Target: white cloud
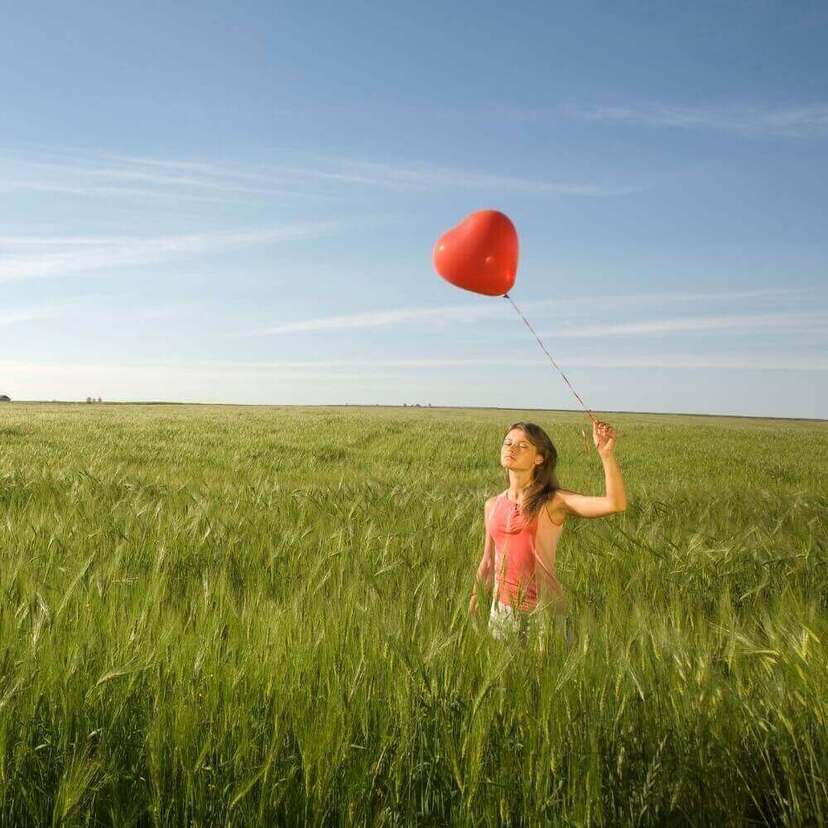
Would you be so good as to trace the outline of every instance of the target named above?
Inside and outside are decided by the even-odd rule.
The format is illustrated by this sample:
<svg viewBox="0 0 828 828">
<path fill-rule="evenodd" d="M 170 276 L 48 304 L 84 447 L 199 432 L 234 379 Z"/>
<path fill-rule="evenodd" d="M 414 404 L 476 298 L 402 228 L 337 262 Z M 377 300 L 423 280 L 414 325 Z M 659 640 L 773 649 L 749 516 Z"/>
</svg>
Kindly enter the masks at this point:
<svg viewBox="0 0 828 828">
<path fill-rule="evenodd" d="M 54 319 L 63 316 L 67 309 L 66 305 L 46 305 L 36 307 L 9 309 L 0 310 L 0 326 L 4 326 L 9 325 L 33 321 L 39 321 L 47 319 Z"/>
<path fill-rule="evenodd" d="M 148 195 L 165 198 L 217 202 L 238 201 L 240 196 L 273 198 L 286 196 L 297 197 L 320 197 L 321 193 L 309 193 L 303 188 L 288 189 L 288 178 L 265 175 L 260 169 L 192 162 L 137 159 L 98 153 L 87 154 L 57 153 L 53 151 L 37 155 L 9 156 L 4 159 L 12 164 L 0 184 L 0 191 L 10 192 L 24 190 L 65 193 L 84 196 L 115 195 L 143 197 Z"/>
<path fill-rule="evenodd" d="M 336 330 L 353 330 L 383 327 L 410 322 L 441 322 L 456 321 L 465 322 L 496 318 L 506 312 L 501 303 L 482 303 L 478 306 L 457 306 L 430 308 L 410 308 L 368 311 L 345 315 L 311 319 L 282 323 L 250 332 L 241 333 L 240 336 L 262 336 L 301 332 L 308 333 Z"/>
<path fill-rule="evenodd" d="M 797 313 L 781 312 L 769 314 L 704 316 L 690 318 L 658 320 L 618 324 L 588 325 L 575 328 L 561 327 L 542 333 L 541 336 L 552 338 L 632 336 L 718 330 L 744 330 L 759 331 L 770 328 L 798 329 L 812 324 L 825 325 L 824 331 L 828 334 L 828 314 L 821 312 L 807 312 Z"/>
<path fill-rule="evenodd" d="M 375 359 L 369 358 L 353 359 L 245 361 L 220 360 L 166 361 L 134 363 L 52 363 L 0 361 L 0 369 L 6 374 L 47 375 L 52 374 L 85 376 L 99 373 L 121 377 L 166 375 L 170 377 L 193 376 L 206 378 L 233 375 L 272 373 L 299 380 L 306 375 L 314 380 L 323 377 L 335 379 L 375 379 L 383 376 L 376 371 L 407 372 L 423 369 L 436 370 L 498 367 L 525 370 L 554 370 L 539 352 L 536 358 L 527 358 L 524 352 L 512 355 L 501 352 L 464 358 Z M 803 354 L 792 352 L 764 352 L 746 351 L 708 354 L 672 353 L 628 355 L 609 352 L 584 355 L 576 353 L 561 355 L 558 361 L 562 367 L 593 368 L 737 369 L 756 370 L 828 371 L 828 356 Z M 395 380 L 404 374 L 389 373 L 384 376 Z"/>
<path fill-rule="evenodd" d="M 757 136 L 776 136 L 798 138 L 828 136 L 828 104 L 816 104 L 790 107 L 746 106 L 742 105 L 707 107 L 672 106 L 655 103 L 641 104 L 590 107 L 574 105 L 564 107 L 562 111 L 568 117 L 590 121 L 630 123 L 684 129 L 708 129 Z"/>
<path fill-rule="evenodd" d="M 762 370 L 799 371 L 828 371 L 828 357 L 804 354 L 779 352 L 775 353 L 751 353 L 741 353 L 624 355 L 612 354 L 581 356 L 563 356 L 558 361 L 562 367 L 597 368 L 618 369 L 622 368 L 641 369 L 659 368 L 664 369 Z"/>
<path fill-rule="evenodd" d="M 308 405 L 431 402 L 435 404 L 540 407 L 574 407 L 574 403 L 554 369 L 539 356 L 534 360 L 498 353 L 489 357 L 441 360 L 337 360 L 314 362 L 234 362 L 58 364 L 0 362 L 0 390 L 16 399 L 79 400 L 92 396 L 112 400 L 163 400 L 179 402 L 283 404 Z M 617 369 L 647 372 L 660 369 L 674 372 L 669 379 L 674 387 L 697 388 L 693 409 L 669 395 L 660 405 L 668 410 L 756 414 L 757 407 L 784 416 L 825 417 L 824 402 L 817 391 L 828 368 L 828 358 L 795 354 L 749 354 L 665 354 L 631 357 L 612 354 L 581 356 L 574 354 L 559 358 L 564 368 L 594 409 L 619 408 L 654 410 L 653 402 L 633 391 L 640 384 Z M 760 406 L 756 398 L 748 404 L 736 389 L 728 396 L 726 390 L 755 382 L 739 371 L 774 371 L 773 379 L 760 385 L 766 389 Z M 642 386 L 663 387 L 669 377 L 640 374 Z M 781 402 L 775 389 L 782 387 L 798 388 L 801 395 Z M 599 391 L 608 381 L 617 391 L 601 398 Z M 697 370 L 714 371 L 719 375 L 701 377 L 684 372 Z M 589 369 L 603 369 L 612 373 L 590 374 Z M 493 371 L 502 379 L 492 383 Z"/>
<path fill-rule="evenodd" d="M 466 190 L 588 197 L 614 197 L 643 190 L 639 184 L 612 184 L 576 181 L 554 181 L 497 174 L 485 171 L 448 168 L 407 162 L 391 163 L 320 155 L 303 152 L 280 153 L 280 161 L 245 165 L 194 160 L 135 157 L 106 153 L 57 152 L 53 150 L 39 155 L 9 158 L 14 165 L 0 184 L 0 191 L 24 190 L 61 192 L 88 196 L 121 194 L 139 196 L 149 192 L 161 197 L 207 200 L 234 200 L 242 196 L 262 198 L 288 197 L 317 198 L 342 197 L 345 191 L 360 188 L 401 191 L 438 192 Z"/>
<path fill-rule="evenodd" d="M 562 299 L 557 303 L 585 303 L 601 301 L 614 304 L 658 304 L 678 302 L 725 302 L 736 299 L 769 298 L 776 298 L 796 296 L 811 292 L 805 289 L 785 288 L 769 288 L 748 290 L 728 291 L 667 292 L 661 291 L 652 291 L 644 293 L 603 294 L 599 296 L 595 295 Z"/>
<path fill-rule="evenodd" d="M 345 184 L 362 185 L 399 190 L 442 191 L 468 190 L 591 197 L 610 197 L 639 192 L 645 188 L 639 185 L 603 185 L 575 182 L 540 180 L 482 172 L 404 163 L 394 164 L 325 157 L 319 157 L 324 166 L 283 168 L 284 172 L 312 179 L 331 181 Z"/>
<path fill-rule="evenodd" d="M 611 186 L 572 182 L 554 182 L 468 170 L 462 170 L 411 163 L 388 163 L 305 153 L 292 153 L 301 163 L 263 164 L 252 168 L 206 162 L 178 161 L 140 157 L 109 156 L 129 165 L 156 169 L 154 173 L 136 172 L 135 177 L 148 177 L 162 183 L 177 178 L 166 173 L 160 176 L 157 169 L 202 174 L 203 178 L 185 178 L 180 181 L 195 184 L 202 182 L 210 186 L 228 187 L 227 180 L 248 181 L 284 186 L 310 183 L 373 187 L 386 189 L 430 191 L 464 189 L 602 197 L 621 195 L 642 190 L 640 186 Z"/>
<path fill-rule="evenodd" d="M 258 336 L 370 329 L 408 323 L 472 322 L 503 318 L 512 312 L 500 297 L 487 297 L 478 299 L 478 304 L 424 308 L 405 308 L 385 309 L 278 323 L 252 331 L 240 332 L 238 336 Z M 592 309 L 615 307 L 619 304 L 665 304 L 673 302 L 715 301 L 726 302 L 730 300 L 795 294 L 799 291 L 770 289 L 765 290 L 695 293 L 647 293 L 574 297 L 552 300 L 531 300 L 520 303 L 519 307 L 539 316 L 562 313 L 568 308 L 583 306 Z M 570 330 L 559 328 L 545 336 L 585 336 L 638 334 L 688 330 L 782 324 L 783 316 L 767 315 L 703 317 L 681 320 L 660 320 L 640 323 L 588 326 Z M 790 324 L 825 319 L 824 315 L 809 316 L 807 320 L 792 317 Z"/>
<path fill-rule="evenodd" d="M 250 231 L 192 234 L 152 238 L 89 238 L 39 239 L 35 237 L 10 237 L 5 239 L 7 248 L 44 248 L 36 253 L 24 252 L 0 258 L 0 282 L 16 281 L 61 276 L 66 274 L 155 263 L 176 257 L 254 246 L 318 238 L 331 235 L 340 228 L 335 221 L 287 225 Z"/>
<path fill-rule="evenodd" d="M 672 354 L 628 355 L 611 353 L 582 355 L 574 354 L 564 355 L 556 360 L 562 367 L 597 368 L 695 368 L 759 370 L 763 369 L 823 371 L 828 369 L 828 357 L 779 352 L 773 353 Z M 510 356 L 499 353 L 489 356 L 449 359 L 442 358 L 309 361 L 275 362 L 211 362 L 202 364 L 216 370 L 244 370 L 259 371 L 276 370 L 297 371 L 330 370 L 336 368 L 433 369 L 502 367 L 532 369 L 547 367 L 554 370 L 540 352 L 535 359 L 526 358 L 524 354 Z"/>
<path fill-rule="evenodd" d="M 50 180 L 20 179 L 0 182 L 0 192 L 32 192 L 55 193 L 86 197 L 107 197 L 116 196 L 141 199 L 154 198 L 217 203 L 226 203 L 228 199 L 178 191 L 171 191 L 159 189 L 133 188 L 117 186 L 93 185 L 73 185 Z"/>
</svg>

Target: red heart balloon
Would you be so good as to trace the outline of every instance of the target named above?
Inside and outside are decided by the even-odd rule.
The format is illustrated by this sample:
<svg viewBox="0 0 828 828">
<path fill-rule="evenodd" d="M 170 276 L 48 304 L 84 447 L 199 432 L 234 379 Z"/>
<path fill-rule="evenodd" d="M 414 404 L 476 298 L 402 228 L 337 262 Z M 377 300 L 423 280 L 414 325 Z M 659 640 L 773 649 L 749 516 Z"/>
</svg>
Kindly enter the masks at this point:
<svg viewBox="0 0 828 828">
<path fill-rule="evenodd" d="M 513 286 L 516 278 L 518 259 L 518 237 L 514 225 L 505 214 L 494 210 L 483 210 L 471 214 L 455 227 L 445 233 L 434 246 L 433 262 L 438 274 L 455 286 L 486 295 L 494 296 L 506 294 Z"/>
</svg>

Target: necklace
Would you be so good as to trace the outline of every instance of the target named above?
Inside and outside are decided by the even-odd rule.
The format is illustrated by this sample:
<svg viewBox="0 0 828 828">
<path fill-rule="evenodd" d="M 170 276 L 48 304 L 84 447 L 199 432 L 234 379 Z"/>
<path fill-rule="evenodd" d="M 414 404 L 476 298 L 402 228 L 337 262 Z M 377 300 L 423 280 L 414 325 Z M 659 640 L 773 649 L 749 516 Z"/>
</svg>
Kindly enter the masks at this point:
<svg viewBox="0 0 828 828">
<path fill-rule="evenodd" d="M 514 511 L 518 511 L 520 500 L 522 499 L 522 495 L 531 487 L 531 482 L 520 489 L 517 494 L 517 500 L 512 500 L 510 496 L 509 498 L 510 490 L 508 490 L 506 495 L 509 502 L 513 504 Z"/>
<path fill-rule="evenodd" d="M 511 505 L 511 509 L 506 513 L 505 530 L 508 534 L 514 534 L 521 531 L 524 527 L 524 523 L 521 519 L 521 503 L 520 505 L 521 496 L 530 488 L 531 484 L 528 484 L 520 489 L 518 493 L 518 501 L 512 501 L 507 490 L 506 497 Z"/>
</svg>

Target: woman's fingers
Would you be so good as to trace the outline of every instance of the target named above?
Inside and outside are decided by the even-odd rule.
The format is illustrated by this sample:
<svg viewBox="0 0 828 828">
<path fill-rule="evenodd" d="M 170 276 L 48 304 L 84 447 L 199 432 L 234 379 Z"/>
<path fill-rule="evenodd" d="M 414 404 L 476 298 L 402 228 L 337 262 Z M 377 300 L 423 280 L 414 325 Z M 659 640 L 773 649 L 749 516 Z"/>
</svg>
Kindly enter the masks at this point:
<svg viewBox="0 0 828 828">
<path fill-rule="evenodd" d="M 615 431 L 613 427 L 607 423 L 602 421 L 593 421 L 593 434 L 597 444 L 602 445 L 607 442 L 615 439 Z"/>
</svg>

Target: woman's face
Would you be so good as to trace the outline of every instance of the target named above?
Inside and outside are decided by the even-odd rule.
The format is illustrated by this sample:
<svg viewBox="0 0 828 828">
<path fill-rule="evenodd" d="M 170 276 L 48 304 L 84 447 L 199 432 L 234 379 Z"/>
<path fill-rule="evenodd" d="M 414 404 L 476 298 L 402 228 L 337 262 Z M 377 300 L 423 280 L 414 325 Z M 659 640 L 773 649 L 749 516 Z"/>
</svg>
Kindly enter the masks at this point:
<svg viewBox="0 0 828 828">
<path fill-rule="evenodd" d="M 516 428 L 511 430 L 504 439 L 501 449 L 501 465 L 508 470 L 519 471 L 529 471 L 542 461 L 542 457 L 528 438 L 524 431 Z"/>
</svg>

